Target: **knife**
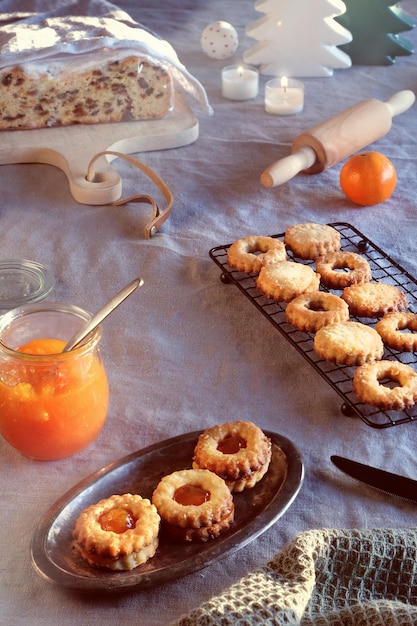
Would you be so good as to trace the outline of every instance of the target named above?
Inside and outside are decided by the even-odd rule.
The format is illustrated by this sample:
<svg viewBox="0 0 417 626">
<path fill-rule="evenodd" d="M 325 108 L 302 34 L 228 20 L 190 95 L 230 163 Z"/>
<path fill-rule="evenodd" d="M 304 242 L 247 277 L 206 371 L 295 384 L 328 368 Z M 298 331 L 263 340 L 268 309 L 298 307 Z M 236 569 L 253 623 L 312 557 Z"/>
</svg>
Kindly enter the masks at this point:
<svg viewBox="0 0 417 626">
<path fill-rule="evenodd" d="M 407 477 L 401 476 L 351 460 L 336 455 L 332 455 L 331 460 L 336 467 L 348 475 L 375 488 L 383 491 L 412 501 L 417 503 L 417 481 Z"/>
</svg>

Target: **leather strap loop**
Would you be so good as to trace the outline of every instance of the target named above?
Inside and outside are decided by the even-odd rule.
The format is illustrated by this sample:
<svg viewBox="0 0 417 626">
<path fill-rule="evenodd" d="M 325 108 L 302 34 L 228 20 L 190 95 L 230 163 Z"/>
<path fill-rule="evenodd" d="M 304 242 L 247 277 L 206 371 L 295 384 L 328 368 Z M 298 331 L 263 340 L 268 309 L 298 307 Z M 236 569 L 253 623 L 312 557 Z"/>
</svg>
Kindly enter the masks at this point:
<svg viewBox="0 0 417 626">
<path fill-rule="evenodd" d="M 156 185 L 163 195 L 167 203 L 166 209 L 161 210 L 153 198 L 149 195 L 139 194 L 112 202 L 112 205 L 118 206 L 132 202 L 142 202 L 151 205 L 153 209 L 153 214 L 151 219 L 145 226 L 144 232 L 146 240 L 155 235 L 170 214 L 173 202 L 173 196 L 169 188 L 154 170 L 137 159 L 129 155 L 110 150 L 106 150 L 99 153 L 92 159 L 88 167 L 87 180 L 94 180 L 95 176 L 94 165 L 97 160 L 103 156 L 110 155 L 123 159 L 144 173 Z"/>
</svg>

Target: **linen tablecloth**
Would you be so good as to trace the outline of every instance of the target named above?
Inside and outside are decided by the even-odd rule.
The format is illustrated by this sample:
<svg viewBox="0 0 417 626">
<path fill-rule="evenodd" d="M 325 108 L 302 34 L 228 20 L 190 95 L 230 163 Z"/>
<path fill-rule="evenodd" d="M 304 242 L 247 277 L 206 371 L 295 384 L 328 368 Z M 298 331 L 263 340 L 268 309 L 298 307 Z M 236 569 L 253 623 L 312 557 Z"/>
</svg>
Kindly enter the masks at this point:
<svg viewBox="0 0 417 626">
<path fill-rule="evenodd" d="M 288 154 L 296 135 L 368 96 L 384 100 L 403 88 L 417 91 L 416 53 L 398 58 L 392 66 L 357 66 L 337 71 L 329 78 L 305 78 L 305 105 L 302 113 L 288 117 L 268 116 L 263 107 L 263 90 L 267 77 L 261 75 L 259 95 L 253 101 L 235 102 L 221 98 L 221 68 L 238 61 L 253 42 L 245 33 L 246 26 L 261 17 L 253 1 L 187 0 L 146 1 L 122 0 L 117 6 L 173 44 L 181 61 L 205 88 L 214 113 L 211 117 L 198 107 L 192 108 L 200 127 L 196 142 L 177 149 L 146 152 L 136 156 L 162 176 L 175 197 L 171 215 L 154 238 L 144 240 L 143 229 L 150 216 L 147 205 L 87 206 L 73 201 L 65 174 L 57 168 L 40 164 L 0 165 L 0 258 L 27 258 L 46 264 L 53 270 L 57 284 L 48 299 L 70 302 L 93 312 L 138 274 L 146 283 L 103 324 L 102 354 L 109 376 L 111 395 L 109 414 L 103 431 L 90 447 L 73 457 L 55 462 L 39 462 L 23 457 L 1 439 L 0 462 L 2 509 L 0 520 L 0 623 L 16 626 L 31 624 L 73 626 L 122 624 L 152 626 L 174 622 L 210 600 L 230 599 L 229 592 L 277 568 L 304 542 L 313 542 L 305 567 L 320 566 L 341 547 L 334 529 L 341 529 L 341 540 L 372 529 L 395 529 L 397 537 L 414 551 L 415 504 L 389 497 L 344 476 L 330 463 L 330 455 L 337 454 L 416 478 L 415 445 L 417 435 L 415 423 L 379 430 L 341 412 L 341 398 L 233 285 L 224 285 L 208 250 L 247 235 L 280 233 L 296 222 L 345 222 L 355 226 L 413 275 L 417 276 L 416 239 L 417 107 L 395 118 L 390 132 L 371 146 L 391 158 L 398 173 L 397 188 L 389 201 L 363 209 L 348 201 L 338 186 L 341 163 L 316 176 L 301 174 L 279 188 L 264 189 L 258 179 L 268 165 Z M 298 497 L 278 522 L 253 542 L 204 569 L 149 590 L 102 596 L 75 593 L 45 581 L 32 569 L 29 544 L 37 523 L 52 504 L 76 483 L 116 459 L 167 438 L 235 419 L 249 419 L 290 439 L 299 449 L 305 465 L 305 480 Z M 200 36 L 207 23 L 225 19 L 236 27 L 241 41 L 234 58 L 222 62 L 210 59 L 201 51 Z M 111 162 L 123 178 L 123 196 L 157 192 L 152 184 L 121 160 Z M 0 0 L 0 13 L 11 10 L 46 10 L 50 2 Z M 404 0 L 400 6 L 417 19 L 415 1 Z M 417 46 L 416 28 L 402 34 Z M 414 601 L 407 588 L 398 599 Z M 311 607 L 320 607 L 319 598 L 314 594 Z M 306 613 L 306 619 L 319 620 L 319 616 Z M 304 596 L 297 619 L 306 605 Z"/>
</svg>

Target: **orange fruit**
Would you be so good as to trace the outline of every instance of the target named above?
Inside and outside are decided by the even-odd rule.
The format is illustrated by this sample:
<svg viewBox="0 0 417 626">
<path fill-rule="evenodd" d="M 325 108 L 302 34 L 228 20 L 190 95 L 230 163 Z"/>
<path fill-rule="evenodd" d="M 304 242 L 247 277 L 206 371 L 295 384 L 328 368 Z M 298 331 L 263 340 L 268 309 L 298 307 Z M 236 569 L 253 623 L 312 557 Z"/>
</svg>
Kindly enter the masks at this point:
<svg viewBox="0 0 417 626">
<path fill-rule="evenodd" d="M 371 206 L 382 202 L 389 198 L 393 192 L 395 188 L 397 180 L 396 170 L 392 162 L 384 154 L 374 151 L 367 151 L 358 153 L 350 157 L 343 166 L 340 172 L 340 186 L 345 195 L 353 202 L 359 205 L 366 206 Z"/>
</svg>

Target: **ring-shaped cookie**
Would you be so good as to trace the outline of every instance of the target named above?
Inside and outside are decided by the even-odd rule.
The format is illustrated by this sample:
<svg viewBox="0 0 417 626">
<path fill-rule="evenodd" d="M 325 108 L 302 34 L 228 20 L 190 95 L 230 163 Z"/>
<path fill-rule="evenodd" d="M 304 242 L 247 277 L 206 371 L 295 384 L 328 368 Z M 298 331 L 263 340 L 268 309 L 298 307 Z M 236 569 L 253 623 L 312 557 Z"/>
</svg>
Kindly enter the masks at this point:
<svg viewBox="0 0 417 626">
<path fill-rule="evenodd" d="M 320 276 L 308 265 L 292 261 L 284 261 L 279 263 L 264 265 L 261 270 L 256 280 L 256 286 L 264 295 L 278 302 L 289 302 L 300 294 L 318 290 L 320 282 Z"/>
<path fill-rule="evenodd" d="M 417 314 L 409 312 L 395 312 L 387 314 L 380 320 L 376 323 L 375 328 L 381 336 L 384 343 L 391 348 L 401 352 L 413 352 L 417 351 Z M 402 332 L 406 330 L 411 332 Z"/>
<path fill-rule="evenodd" d="M 316 271 L 321 275 L 321 281 L 326 288 L 339 289 L 343 289 L 352 284 L 368 282 L 372 276 L 370 265 L 366 259 L 357 253 L 344 251 L 331 252 L 321 256 L 316 259 Z M 346 271 L 336 271 L 338 270 L 348 270 Z"/>
<path fill-rule="evenodd" d="M 353 389 L 359 400 L 383 410 L 401 410 L 414 406 L 417 400 L 417 373 L 411 366 L 397 361 L 383 360 L 376 362 L 363 364 L 355 370 L 353 381 Z M 394 387 L 383 384 L 384 381 L 396 383 Z"/>
<path fill-rule="evenodd" d="M 126 494 L 122 495 L 114 495 L 86 508 L 77 519 L 74 527 L 73 536 L 76 542 L 76 546 L 83 558 L 92 565 L 100 567 L 106 567 L 113 570 L 130 570 L 145 562 L 155 554 L 159 540 L 159 532 L 160 518 L 155 507 L 150 501 L 138 495 Z M 100 519 L 113 510 L 119 510 L 126 511 L 134 521 L 134 526 L 120 533 L 103 529 Z"/>
<path fill-rule="evenodd" d="M 276 263 L 287 259 L 287 255 L 284 243 L 279 239 L 267 236 L 260 236 L 253 235 L 236 240 L 228 249 L 228 262 L 229 266 L 242 272 L 258 274 L 263 263 Z"/>
<path fill-rule="evenodd" d="M 316 332 L 321 328 L 329 324 L 349 320 L 349 308 L 345 301 L 338 296 L 328 292 L 318 291 L 314 291 L 299 295 L 287 304 L 285 315 L 287 321 L 299 330 L 312 333 Z"/>
<path fill-rule="evenodd" d="M 214 426 L 205 430 L 199 437 L 194 452 L 193 467 L 207 469 L 219 475 L 226 483 L 231 491 L 238 492 L 251 488 L 264 476 L 268 469 L 271 460 L 272 448 L 270 439 L 265 435 L 261 429 L 252 422 L 236 421 Z M 225 445 L 229 449 L 225 452 Z"/>
<path fill-rule="evenodd" d="M 232 496 L 225 482 L 219 476 L 205 469 L 186 469 L 177 471 L 165 476 L 161 479 L 153 493 L 152 501 L 162 519 L 168 524 L 175 527 L 186 529 L 201 529 L 214 528 L 223 521 L 227 521 L 229 526 L 233 519 L 234 506 Z M 194 487 L 209 494 L 206 500 L 199 504 L 182 504 L 176 500 L 176 491 L 185 487 Z"/>
</svg>

